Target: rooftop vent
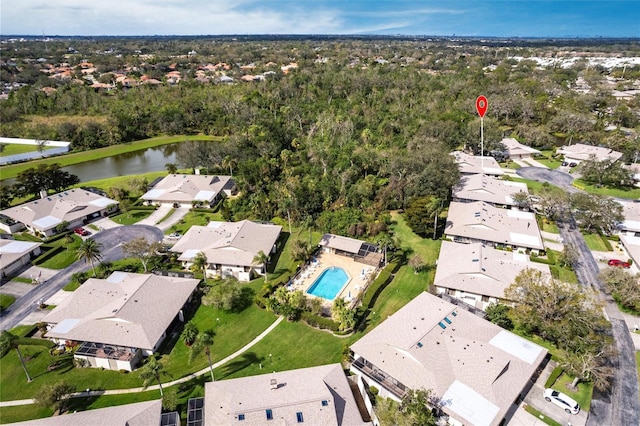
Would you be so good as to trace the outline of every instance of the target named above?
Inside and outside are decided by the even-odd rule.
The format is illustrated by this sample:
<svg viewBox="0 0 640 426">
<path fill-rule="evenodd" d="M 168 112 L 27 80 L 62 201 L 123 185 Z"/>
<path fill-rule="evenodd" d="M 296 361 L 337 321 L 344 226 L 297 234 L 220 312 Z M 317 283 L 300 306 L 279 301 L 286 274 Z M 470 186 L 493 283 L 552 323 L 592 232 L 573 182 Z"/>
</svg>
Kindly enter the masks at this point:
<svg viewBox="0 0 640 426">
<path fill-rule="evenodd" d="M 276 390 L 278 387 L 277 379 L 271 379 L 270 382 L 270 389 L 272 390 Z"/>
</svg>

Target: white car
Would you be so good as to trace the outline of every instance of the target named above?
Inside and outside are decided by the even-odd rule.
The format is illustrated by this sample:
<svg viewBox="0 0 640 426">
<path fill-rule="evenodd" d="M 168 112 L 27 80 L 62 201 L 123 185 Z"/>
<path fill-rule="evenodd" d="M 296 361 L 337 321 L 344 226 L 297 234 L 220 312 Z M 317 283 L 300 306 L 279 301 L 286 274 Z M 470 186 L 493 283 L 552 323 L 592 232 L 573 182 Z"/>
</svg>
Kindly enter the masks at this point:
<svg viewBox="0 0 640 426">
<path fill-rule="evenodd" d="M 563 393 L 552 389 L 547 387 L 544 392 L 544 397 L 547 402 L 552 402 L 556 405 L 564 409 L 564 411 L 570 414 L 577 414 L 580 410 L 579 404 L 574 400 L 570 397 Z"/>
</svg>

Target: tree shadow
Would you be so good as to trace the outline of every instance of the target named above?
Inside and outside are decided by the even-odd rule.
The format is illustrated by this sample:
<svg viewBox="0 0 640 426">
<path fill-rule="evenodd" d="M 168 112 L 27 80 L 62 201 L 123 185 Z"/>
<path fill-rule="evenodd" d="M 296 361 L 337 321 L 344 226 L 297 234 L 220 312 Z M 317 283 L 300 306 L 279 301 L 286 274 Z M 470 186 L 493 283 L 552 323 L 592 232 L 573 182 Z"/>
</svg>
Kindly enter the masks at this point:
<svg viewBox="0 0 640 426">
<path fill-rule="evenodd" d="M 253 364 L 257 364 L 261 363 L 265 360 L 264 357 L 259 357 L 253 352 L 246 352 L 241 355 L 237 360 L 232 362 L 228 364 L 223 367 L 223 371 L 222 378 L 229 376 L 248 367 Z"/>
<path fill-rule="evenodd" d="M 290 236 L 290 232 L 286 232 L 282 231 L 276 243 L 276 244 L 279 249 L 272 255 L 270 260 L 267 266 L 267 270 L 272 273 L 278 272 L 274 269 L 278 262 L 282 254 L 288 240 Z M 279 273 L 282 274 L 282 272 Z"/>
</svg>

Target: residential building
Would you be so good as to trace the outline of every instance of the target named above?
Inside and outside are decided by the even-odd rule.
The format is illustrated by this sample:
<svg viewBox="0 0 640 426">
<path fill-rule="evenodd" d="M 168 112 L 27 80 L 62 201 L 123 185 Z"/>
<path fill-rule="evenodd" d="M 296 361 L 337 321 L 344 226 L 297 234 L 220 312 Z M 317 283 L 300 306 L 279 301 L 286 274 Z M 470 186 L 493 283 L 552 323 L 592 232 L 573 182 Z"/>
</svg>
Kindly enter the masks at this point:
<svg viewBox="0 0 640 426">
<path fill-rule="evenodd" d="M 235 277 L 240 281 L 250 281 L 253 274 L 264 275 L 266 270 L 266 265 L 255 263 L 254 258 L 261 251 L 268 255 L 276 252 L 276 243 L 282 230 L 281 226 L 270 224 L 262 224 L 245 220 L 238 222 L 211 222 L 206 226 L 192 226 L 185 234 L 169 251 L 179 253 L 178 260 L 182 261 L 185 268 L 189 268 L 197 255 L 201 252 L 207 257 L 207 276 Z"/>
<path fill-rule="evenodd" d="M 561 147 L 556 150 L 556 153 L 563 155 L 566 162 L 579 164 L 580 162 L 594 158 L 600 161 L 607 159 L 613 161 L 619 160 L 623 155 L 621 152 L 615 151 L 609 148 L 583 144 L 579 143 Z"/>
<path fill-rule="evenodd" d="M 58 225 L 67 222 L 69 229 L 84 225 L 93 219 L 107 215 L 117 209 L 118 202 L 100 194 L 77 188 L 68 190 L 52 195 L 44 196 L 43 198 L 16 206 L 0 211 L 1 214 L 25 225 L 30 232 L 47 237 L 56 234 Z M 5 229 L 1 223 L 0 228 Z"/>
<path fill-rule="evenodd" d="M 90 278 L 48 314 L 42 321 L 47 322 L 50 326 L 45 336 L 61 344 L 71 341 L 81 344 L 73 356 L 77 359 L 84 360 L 88 366 L 113 370 L 123 370 L 132 371 L 143 356 L 148 356 L 157 351 L 167 334 L 167 330 L 175 323 L 183 320 L 183 309 L 191 301 L 192 295 L 200 280 L 196 279 L 158 276 L 151 274 L 140 274 L 115 271 L 106 279 Z"/>
<path fill-rule="evenodd" d="M 640 237 L 640 200 L 635 201 L 619 200 L 615 200 L 623 206 L 623 210 L 624 220 L 617 225 L 618 233 L 630 236 Z"/>
<path fill-rule="evenodd" d="M 461 175 L 472 174 L 482 174 L 494 176 L 500 176 L 504 174 L 504 172 L 494 157 L 484 156 L 485 157 L 471 155 L 461 151 L 455 151 L 450 154 L 454 156 L 455 160 L 459 167 Z"/>
<path fill-rule="evenodd" d="M 536 253 L 544 250 L 540 231 L 534 213 L 497 207 L 485 202 L 477 201 L 468 203 L 454 202 L 450 203 L 446 226 L 444 232 L 446 237 L 456 242 L 465 243 L 478 242 L 500 248 L 526 252 L 532 252 Z"/>
<path fill-rule="evenodd" d="M 512 251 L 498 250 L 480 243 L 462 244 L 443 240 L 440 251 L 434 282 L 437 293 L 445 293 L 484 311 L 489 304 L 504 301 L 504 290 L 511 285 L 519 274 L 526 269 L 535 269 L 550 275 L 549 265 L 531 262 L 528 255 Z"/>
<path fill-rule="evenodd" d="M 325 252 L 336 254 L 353 258 L 355 261 L 378 267 L 383 260 L 383 255 L 378 252 L 378 246 L 374 244 L 351 238 L 332 234 L 324 234 L 319 243 L 319 244 Z"/>
<path fill-rule="evenodd" d="M 511 207 L 515 206 L 513 195 L 519 192 L 529 193 L 526 183 L 503 180 L 490 176 L 479 174 L 470 174 L 468 175 L 462 175 L 458 184 L 453 188 L 452 199 L 455 201 L 464 202 L 483 201 L 496 206 L 506 206 Z"/>
<path fill-rule="evenodd" d="M 361 381 L 378 390 L 380 396 L 400 401 L 407 391 L 420 389 L 431 390 L 440 401 L 439 407 L 448 417 L 448 425 L 501 425 L 507 423 L 543 368 L 547 358 L 547 350 L 436 296 L 423 292 L 351 346 L 353 361 L 350 369 Z"/>
<path fill-rule="evenodd" d="M 640 236 L 635 236 L 620 234 L 620 241 L 636 268 L 640 265 Z M 628 259 L 622 259 L 625 261 Z"/>
<path fill-rule="evenodd" d="M 364 420 L 341 364 L 337 363 L 313 367 L 272 373 L 254 376 L 205 383 L 204 418 L 204 426 L 223 425 L 261 425 L 273 423 L 282 425 L 295 424 L 326 426 L 334 425 L 341 426 L 371 425 L 371 422 Z M 368 418 L 368 412 L 363 414 Z"/>
<path fill-rule="evenodd" d="M 504 138 L 501 142 L 505 147 L 508 153 L 509 158 L 514 159 L 531 159 L 535 154 L 540 154 L 540 151 L 529 146 L 522 144 L 513 138 Z"/>
<path fill-rule="evenodd" d="M 42 243 L 23 241 L 17 241 L 10 239 L 0 238 L 0 278 L 6 277 L 17 271 L 22 267 L 30 263 L 32 259 L 40 254 L 40 247 Z"/>
<path fill-rule="evenodd" d="M 211 206 L 223 196 L 230 196 L 236 193 L 237 189 L 233 178 L 229 176 L 169 174 L 161 180 L 151 189 L 144 194 L 141 199 L 150 204 L 167 204 L 177 207 L 192 207 L 194 202 L 199 203 L 205 206 Z"/>
</svg>

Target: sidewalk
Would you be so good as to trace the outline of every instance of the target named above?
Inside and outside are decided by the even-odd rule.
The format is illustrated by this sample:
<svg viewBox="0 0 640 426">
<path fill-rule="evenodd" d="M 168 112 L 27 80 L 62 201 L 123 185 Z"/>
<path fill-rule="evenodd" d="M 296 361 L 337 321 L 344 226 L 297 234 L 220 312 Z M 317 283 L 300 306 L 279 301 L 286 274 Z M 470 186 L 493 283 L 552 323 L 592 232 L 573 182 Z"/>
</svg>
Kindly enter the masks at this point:
<svg viewBox="0 0 640 426">
<path fill-rule="evenodd" d="M 120 389 L 100 391 L 101 390 L 91 391 L 84 391 L 71 394 L 72 398 L 122 394 L 135 393 L 151 390 L 159 390 L 159 385 L 153 385 L 146 388 L 142 387 L 125 389 Z M 252 347 L 260 341 L 282 322 L 284 317 L 280 316 L 278 319 L 259 335 L 246 345 L 234 353 L 213 364 L 214 369 L 219 367 L 225 364 L 232 359 L 238 356 Z M 210 370 L 208 366 L 206 368 L 176 380 L 162 384 L 164 389 L 177 384 L 183 383 L 202 375 L 206 374 L 210 374 Z M 34 404 L 36 402 L 32 399 L 5 401 L 0 402 L 0 407 L 14 406 Z"/>
</svg>

